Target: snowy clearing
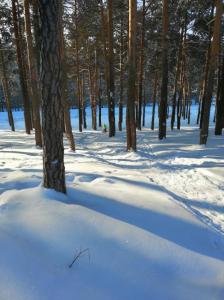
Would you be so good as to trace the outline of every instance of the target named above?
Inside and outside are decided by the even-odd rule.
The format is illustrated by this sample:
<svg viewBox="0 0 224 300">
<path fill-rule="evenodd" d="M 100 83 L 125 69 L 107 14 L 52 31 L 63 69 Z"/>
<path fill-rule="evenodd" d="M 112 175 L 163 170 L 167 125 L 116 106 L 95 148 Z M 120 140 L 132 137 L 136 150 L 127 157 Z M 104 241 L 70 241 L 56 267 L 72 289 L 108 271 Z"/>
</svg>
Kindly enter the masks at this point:
<svg viewBox="0 0 224 300">
<path fill-rule="evenodd" d="M 224 148 L 223 137 L 216 137 L 210 133 L 208 145 L 204 147 L 198 145 L 198 128 L 184 126 L 180 132 L 169 132 L 165 141 L 158 141 L 156 132 L 146 129 L 138 133 L 138 153 L 129 153 L 125 152 L 125 133 L 117 133 L 115 138 L 109 139 L 106 134 L 89 130 L 82 133 L 75 132 L 77 152 L 73 153 L 65 146 L 65 161 L 68 192 L 67 196 L 41 188 L 42 166 L 42 150 L 34 148 L 34 137 L 25 135 L 21 129 L 14 133 L 10 132 L 7 128 L 0 131 L 0 279 L 0 300 L 61 300 L 116 299 L 197 300 L 224 299 Z M 69 266 L 80 251 L 85 251 L 75 262 L 70 269 Z M 16 113 L 17 126 L 22 118 L 22 112 Z M 6 114 L 0 114 L 3 122 Z"/>
</svg>

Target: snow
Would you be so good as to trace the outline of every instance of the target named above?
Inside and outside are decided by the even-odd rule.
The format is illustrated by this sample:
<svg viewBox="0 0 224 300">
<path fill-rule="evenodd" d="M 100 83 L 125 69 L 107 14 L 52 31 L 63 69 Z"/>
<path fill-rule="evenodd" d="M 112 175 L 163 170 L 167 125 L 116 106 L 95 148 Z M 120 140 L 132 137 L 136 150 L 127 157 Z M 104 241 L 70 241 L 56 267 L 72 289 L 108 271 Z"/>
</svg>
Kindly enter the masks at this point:
<svg viewBox="0 0 224 300">
<path fill-rule="evenodd" d="M 108 138 L 107 134 L 97 131 L 87 130 L 82 133 L 75 131 L 76 145 L 76 154 L 70 151 L 65 140 L 65 159 L 67 190 L 67 196 L 41 187 L 42 173 L 42 150 L 34 147 L 34 135 L 29 136 L 24 133 L 22 112 L 15 112 L 15 122 L 18 130 L 14 133 L 10 132 L 6 120 L 6 113 L 0 113 L 0 267 L 0 300 L 74 300 L 136 299 L 181 300 L 219 300 L 224 299 L 224 150 L 223 137 L 214 137 L 212 128 L 207 147 L 198 146 L 199 132 L 195 126 L 189 128 L 185 122 L 181 131 L 168 132 L 166 141 L 158 141 L 158 131 L 153 132 L 147 128 L 138 133 L 138 153 L 125 152 L 125 132 L 118 132 L 114 138 Z M 77 128 L 77 111 L 72 111 L 73 127 Z M 105 107 L 103 111 L 103 123 L 107 123 Z M 150 118 L 147 114 L 147 127 L 150 123 Z M 79 256 L 70 269 L 75 256 Z"/>
</svg>

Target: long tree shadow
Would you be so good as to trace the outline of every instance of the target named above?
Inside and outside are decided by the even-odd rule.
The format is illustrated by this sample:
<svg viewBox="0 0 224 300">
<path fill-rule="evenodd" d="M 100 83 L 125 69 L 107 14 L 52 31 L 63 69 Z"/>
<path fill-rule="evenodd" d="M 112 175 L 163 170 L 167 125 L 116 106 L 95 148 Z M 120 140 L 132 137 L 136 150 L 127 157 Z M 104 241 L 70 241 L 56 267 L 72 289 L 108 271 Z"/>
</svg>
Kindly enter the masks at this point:
<svg viewBox="0 0 224 300">
<path fill-rule="evenodd" d="M 201 254 L 210 257 L 222 260 L 224 259 L 224 252 L 220 249 L 215 248 L 211 241 L 219 240 L 221 236 L 217 233 L 212 231 L 205 225 L 198 223 L 194 223 L 180 217 L 158 212 L 151 209 L 147 209 L 121 202 L 109 197 L 104 197 L 76 188 L 69 188 L 68 191 L 67 204 L 77 204 L 88 208 L 97 212 L 108 216 L 112 218 L 140 228 L 176 244 L 187 249 Z M 161 192 L 161 188 L 152 184 L 147 184 L 151 191 L 158 190 Z"/>
</svg>

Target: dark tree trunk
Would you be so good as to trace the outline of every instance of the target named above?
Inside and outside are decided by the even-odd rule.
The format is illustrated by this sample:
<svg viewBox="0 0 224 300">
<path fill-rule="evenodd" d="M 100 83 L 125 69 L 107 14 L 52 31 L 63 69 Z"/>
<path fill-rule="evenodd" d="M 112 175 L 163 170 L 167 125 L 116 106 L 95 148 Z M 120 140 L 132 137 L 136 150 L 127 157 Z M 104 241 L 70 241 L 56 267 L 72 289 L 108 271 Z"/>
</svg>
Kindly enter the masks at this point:
<svg viewBox="0 0 224 300">
<path fill-rule="evenodd" d="M 24 0 L 24 8 L 25 22 L 25 26 L 27 45 L 28 60 L 29 70 L 30 80 L 30 84 L 32 99 L 33 118 L 33 122 L 35 130 L 35 136 L 36 146 L 42 147 L 42 133 L 40 121 L 40 96 L 38 86 L 38 75 L 37 66 L 35 60 L 35 56 L 33 46 L 33 41 L 31 29 L 30 14 L 29 0 Z"/>
<path fill-rule="evenodd" d="M 218 92 L 216 111 L 216 116 L 215 131 L 215 135 L 221 135 L 222 133 L 224 118 L 224 55 L 223 58 L 221 72 L 218 84 L 219 94 Z"/>
<path fill-rule="evenodd" d="M 1 40 L 0 41 L 0 72 L 2 84 L 3 92 L 6 103 L 6 109 L 7 109 L 9 125 L 10 125 L 12 131 L 15 131 L 14 121 L 11 107 L 10 98 L 10 94 L 8 82 L 7 69 L 5 63 L 4 56 L 4 52 L 3 52 Z"/>
<path fill-rule="evenodd" d="M 154 85 L 153 89 L 152 102 L 152 115 L 151 126 L 151 130 L 154 130 L 154 126 L 155 114 L 156 101 L 157 93 L 158 77 L 158 72 L 157 70 L 155 74 Z"/>
<path fill-rule="evenodd" d="M 28 133 L 29 135 L 32 128 L 31 121 L 30 103 L 28 89 L 26 75 L 26 71 L 25 73 L 26 68 L 23 56 L 23 51 L 21 43 L 22 43 L 22 38 L 21 33 L 19 27 L 18 12 L 18 8 L 16 4 L 17 4 L 15 0 L 12 0 L 12 10 L 13 22 L 15 38 L 17 56 L 17 60 L 18 64 L 19 72 L 20 83 L 22 91 L 23 96 L 24 110 L 25 127 L 27 135 Z"/>
<path fill-rule="evenodd" d="M 108 91 L 109 89 L 108 102 L 109 123 L 109 137 L 111 137 L 115 136 L 115 94 L 114 73 L 114 59 L 113 38 L 113 0 L 108 0 L 108 72 L 109 70 L 108 77 L 108 82 L 109 86 Z"/>
<path fill-rule="evenodd" d="M 119 131 L 122 131 L 123 115 L 123 109 L 124 91 L 124 63 L 123 59 L 124 53 L 123 55 L 124 49 L 124 24 L 123 15 L 121 12 L 120 30 L 120 89 L 119 108 L 119 116 L 118 127 Z"/>
<path fill-rule="evenodd" d="M 167 104 L 168 84 L 168 6 L 169 0 L 163 0 L 163 22 L 162 43 L 162 75 L 161 92 L 161 96 L 159 110 L 159 139 L 167 138 L 166 137 L 166 126 L 167 108 Z"/>
<path fill-rule="evenodd" d="M 126 122 L 127 147 L 127 150 L 131 150 L 136 151 L 136 133 L 135 110 L 135 105 L 136 91 L 135 87 L 136 79 L 136 8 L 137 5 L 136 0 L 129 0 L 129 35 L 128 58 L 128 97 L 127 101 Z"/>
<path fill-rule="evenodd" d="M 204 105 L 204 109 L 202 117 L 202 125 L 200 135 L 200 144 L 206 144 L 207 142 L 209 127 L 210 112 L 213 93 L 214 79 L 215 72 L 217 67 L 217 62 L 220 50 L 221 27 L 222 15 L 223 8 L 222 5 L 222 0 L 216 0 L 216 14 L 214 26 L 214 30 L 212 42 L 211 47 L 211 53 L 209 62 L 208 73 L 208 78 L 206 88 Z"/>
<path fill-rule="evenodd" d="M 145 0 L 143 0 L 142 5 L 142 20 L 141 37 L 140 56 L 140 67 L 139 74 L 138 93 L 138 107 L 137 126 L 138 130 L 141 130 L 142 116 L 142 107 L 143 89 L 143 81 L 144 65 L 144 61 L 145 35 Z"/>
<path fill-rule="evenodd" d="M 41 85 L 43 108 L 42 129 L 43 127 L 43 157 L 44 187 L 54 189 L 60 192 L 66 193 L 65 178 L 64 156 L 63 137 L 63 111 L 64 113 L 62 94 L 62 70 L 61 47 L 61 11 L 59 1 L 55 0 L 48 1 L 44 0 L 38 0 L 40 10 L 41 28 Z"/>
</svg>

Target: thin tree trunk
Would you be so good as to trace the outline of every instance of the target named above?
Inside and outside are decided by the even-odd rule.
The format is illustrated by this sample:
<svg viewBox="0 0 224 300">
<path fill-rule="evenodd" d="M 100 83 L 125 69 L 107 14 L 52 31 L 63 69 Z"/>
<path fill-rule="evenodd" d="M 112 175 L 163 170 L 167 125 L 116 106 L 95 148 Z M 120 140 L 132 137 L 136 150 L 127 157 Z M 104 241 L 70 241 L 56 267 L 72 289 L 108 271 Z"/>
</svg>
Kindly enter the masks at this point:
<svg viewBox="0 0 224 300">
<path fill-rule="evenodd" d="M 31 29 L 30 18 L 30 13 L 29 0 L 24 0 L 24 8 L 25 22 L 25 26 L 27 45 L 28 60 L 30 79 L 30 85 L 32 96 L 33 121 L 34 126 L 35 130 L 35 136 L 36 146 L 42 147 L 42 133 L 40 121 L 40 96 L 38 88 L 38 76 L 37 69 L 35 61 L 35 57 L 33 47 L 33 41 Z"/>
<path fill-rule="evenodd" d="M 31 127 L 31 118 L 30 107 L 29 96 L 26 77 L 25 70 L 25 63 L 23 57 L 22 44 L 21 46 L 22 38 L 21 33 L 19 27 L 18 12 L 18 8 L 16 4 L 16 0 L 12 0 L 12 10 L 13 22 L 15 38 L 16 49 L 17 55 L 17 59 L 19 71 L 20 84 L 21 86 L 23 96 L 24 110 L 25 127 L 27 135 L 28 133 L 29 135 L 32 128 Z"/>
<path fill-rule="evenodd" d="M 118 127 L 119 131 L 122 131 L 123 115 L 123 110 L 124 92 L 124 63 L 123 59 L 124 43 L 124 22 L 122 13 L 121 12 L 120 30 L 120 89 L 119 108 L 119 116 Z"/>
<path fill-rule="evenodd" d="M 141 37 L 140 56 L 140 70 L 139 75 L 138 94 L 138 111 L 137 126 L 138 130 L 141 130 L 142 116 L 142 107 L 143 89 L 143 82 L 144 64 L 144 56 L 145 38 L 145 0 L 143 0 L 142 5 L 142 20 Z"/>
<path fill-rule="evenodd" d="M 7 70 L 4 59 L 4 53 L 2 47 L 1 38 L 0 40 L 0 74 L 2 78 L 2 80 L 1 78 L 2 84 L 3 92 L 6 103 L 6 109 L 7 109 L 9 125 L 10 125 L 12 131 L 15 131 L 14 121 L 11 107 L 10 98 L 10 94 L 8 82 Z"/>
<path fill-rule="evenodd" d="M 152 115 L 151 126 L 151 130 L 154 130 L 155 116 L 156 99 L 157 95 L 158 78 L 158 72 L 157 70 L 155 74 L 154 85 L 153 89 L 152 102 Z"/>
<path fill-rule="evenodd" d="M 114 59 L 113 38 L 113 0 L 108 0 L 108 72 L 109 70 L 108 77 L 109 88 L 108 103 L 109 124 L 109 137 L 111 137 L 115 136 L 115 94 L 114 73 Z"/>
</svg>

